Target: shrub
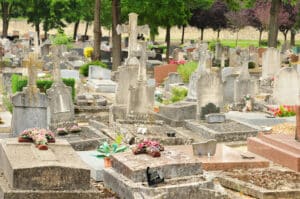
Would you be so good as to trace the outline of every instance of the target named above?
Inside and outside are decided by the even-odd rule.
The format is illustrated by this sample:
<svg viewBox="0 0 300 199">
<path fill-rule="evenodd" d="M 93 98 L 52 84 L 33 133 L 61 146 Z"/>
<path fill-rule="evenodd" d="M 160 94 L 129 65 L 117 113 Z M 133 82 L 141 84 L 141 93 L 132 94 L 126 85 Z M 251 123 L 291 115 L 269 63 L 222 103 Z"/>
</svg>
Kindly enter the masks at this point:
<svg viewBox="0 0 300 199">
<path fill-rule="evenodd" d="M 26 87 L 27 83 L 27 77 L 25 77 L 17 75 L 13 75 L 12 78 L 12 93 L 21 92 L 23 89 L 23 87 Z M 38 79 L 37 82 L 37 86 L 40 90 L 42 92 L 46 92 L 46 90 L 50 88 L 53 83 L 53 80 L 47 79 Z M 62 81 L 63 81 L 65 85 L 70 86 L 72 89 L 72 98 L 74 101 L 75 97 L 75 79 L 71 78 L 63 78 Z"/>
<path fill-rule="evenodd" d="M 172 97 L 170 99 L 171 102 L 173 103 L 183 100 L 187 95 L 188 90 L 186 88 L 180 87 L 174 87 L 172 90 Z"/>
<path fill-rule="evenodd" d="M 13 105 L 11 101 L 6 93 L 4 93 L 2 98 L 3 104 L 7 111 L 9 111 L 11 114 L 13 110 Z"/>
<path fill-rule="evenodd" d="M 79 70 L 81 72 L 79 73 L 86 77 L 88 76 L 89 68 L 90 65 L 93 65 L 98 66 L 104 68 L 108 68 L 106 64 L 102 62 L 97 60 L 98 61 L 93 61 L 85 64 L 81 66 Z"/>
<path fill-rule="evenodd" d="M 182 78 L 184 83 L 188 83 L 189 81 L 189 79 L 192 73 L 197 69 L 198 63 L 196 62 L 188 62 L 188 63 L 181 65 L 179 65 L 177 71 L 181 76 Z"/>
<path fill-rule="evenodd" d="M 254 69 L 256 65 L 255 62 L 249 62 L 248 65 L 249 70 L 250 69 Z"/>
<path fill-rule="evenodd" d="M 266 40 L 261 40 L 261 46 L 268 46 L 268 41 Z M 277 45 L 278 47 L 281 43 L 278 39 L 277 41 Z"/>
<path fill-rule="evenodd" d="M 72 45 L 73 39 L 65 34 L 66 33 L 61 32 L 59 33 L 58 33 L 54 36 L 50 37 L 50 39 L 52 43 L 52 44 L 57 45 L 66 45 L 68 49 L 72 48 Z"/>
</svg>

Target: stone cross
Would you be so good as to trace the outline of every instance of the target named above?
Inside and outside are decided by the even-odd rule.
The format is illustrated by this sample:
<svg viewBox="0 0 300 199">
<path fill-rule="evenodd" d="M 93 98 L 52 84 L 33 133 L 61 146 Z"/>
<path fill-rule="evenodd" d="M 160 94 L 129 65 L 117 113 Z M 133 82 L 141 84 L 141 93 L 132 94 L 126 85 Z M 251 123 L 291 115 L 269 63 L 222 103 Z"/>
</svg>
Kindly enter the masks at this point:
<svg viewBox="0 0 300 199">
<path fill-rule="evenodd" d="M 200 74 L 206 70 L 206 65 L 207 59 L 209 56 L 208 48 L 208 44 L 206 43 L 202 43 L 201 45 L 200 43 L 199 50 L 199 64 L 197 69 L 197 73 Z"/>
<path fill-rule="evenodd" d="M 129 59 L 133 57 L 136 57 L 136 53 L 138 50 L 138 45 L 137 38 L 138 34 L 143 34 L 148 35 L 149 33 L 149 27 L 148 25 L 140 26 L 137 25 L 138 17 L 139 16 L 135 13 L 130 13 L 129 16 L 129 24 L 127 25 L 118 25 L 117 28 L 117 33 L 119 34 L 124 33 L 128 33 L 129 35 L 128 57 L 128 59 Z"/>
<path fill-rule="evenodd" d="M 239 77 L 243 79 L 250 79 L 250 74 L 248 69 L 249 57 L 249 52 L 246 50 L 242 50 L 240 54 L 241 55 L 242 67 L 240 74 L 240 76 Z"/>
<path fill-rule="evenodd" d="M 300 142 L 300 106 L 298 105 L 297 104 L 296 111 L 296 126 L 295 139 Z"/>
<path fill-rule="evenodd" d="M 38 55 L 35 53 L 29 53 L 29 54 L 26 59 L 23 60 L 23 65 L 28 68 L 28 88 L 37 88 L 36 84 L 37 76 L 37 69 L 42 67 L 43 62 L 39 59 L 38 60 Z"/>
<path fill-rule="evenodd" d="M 60 66 L 60 62 L 62 58 L 63 48 L 63 46 L 51 46 L 51 51 L 52 55 L 51 56 L 54 64 L 53 71 L 54 82 L 57 83 L 61 82 L 61 77 Z"/>
<path fill-rule="evenodd" d="M 141 50 L 140 63 L 139 67 L 138 80 L 144 81 L 148 80 L 146 78 L 146 64 L 148 57 L 148 55 L 146 51 L 147 49 L 147 42 L 139 42 L 140 46 L 141 46 Z"/>
</svg>

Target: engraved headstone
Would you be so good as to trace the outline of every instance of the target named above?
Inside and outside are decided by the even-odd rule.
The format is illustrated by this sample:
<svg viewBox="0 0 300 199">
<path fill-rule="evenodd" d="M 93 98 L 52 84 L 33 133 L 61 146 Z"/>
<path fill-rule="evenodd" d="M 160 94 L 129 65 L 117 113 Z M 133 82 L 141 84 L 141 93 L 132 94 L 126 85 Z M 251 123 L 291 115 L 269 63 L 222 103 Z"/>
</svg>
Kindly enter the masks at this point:
<svg viewBox="0 0 300 199">
<path fill-rule="evenodd" d="M 74 107 L 72 99 L 72 88 L 65 85 L 62 81 L 61 77 L 59 64 L 60 62 L 63 49 L 61 46 L 52 46 L 51 48 L 52 54 L 52 58 L 54 62 L 54 71 L 53 69 L 54 82 L 51 87 L 51 88 L 47 90 L 47 94 L 50 100 L 49 102 L 50 116 L 50 127 L 54 129 L 66 122 L 74 122 Z"/>
<path fill-rule="evenodd" d="M 23 130 L 36 127 L 41 128 L 47 128 L 47 115 L 48 99 L 46 95 L 40 92 L 36 85 L 37 75 L 37 68 L 42 66 L 42 62 L 38 58 L 37 54 L 30 53 L 26 60 L 24 60 L 24 65 L 28 67 L 28 82 L 27 87 L 24 88 L 22 92 L 17 92 L 12 98 L 13 109 L 12 120 L 12 132 L 13 136 L 18 136 Z"/>
<path fill-rule="evenodd" d="M 275 48 L 269 48 L 263 53 L 262 62 L 262 78 L 271 78 L 275 76 L 279 71 L 281 67 L 281 58 L 280 51 Z"/>
</svg>

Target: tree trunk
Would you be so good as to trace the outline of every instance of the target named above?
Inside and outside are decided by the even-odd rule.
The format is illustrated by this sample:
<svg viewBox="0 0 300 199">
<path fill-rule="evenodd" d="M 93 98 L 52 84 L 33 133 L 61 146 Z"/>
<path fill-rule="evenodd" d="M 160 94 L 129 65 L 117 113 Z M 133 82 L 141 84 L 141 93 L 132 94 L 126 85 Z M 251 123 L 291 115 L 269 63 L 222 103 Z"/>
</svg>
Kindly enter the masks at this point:
<svg viewBox="0 0 300 199">
<path fill-rule="evenodd" d="M 87 21 L 86 23 L 84 35 L 86 38 L 88 29 L 89 25 L 89 22 Z"/>
<path fill-rule="evenodd" d="M 169 62 L 170 48 L 170 31 L 171 27 L 169 26 L 167 26 L 166 31 L 166 41 L 167 45 L 166 54 L 166 61 Z"/>
<path fill-rule="evenodd" d="M 260 48 L 261 44 L 261 41 L 263 30 L 259 30 L 259 38 L 258 45 Z"/>
<path fill-rule="evenodd" d="M 279 9 L 281 4 L 281 0 L 272 0 L 271 5 L 270 13 L 270 17 L 269 24 L 272 24 L 269 26 L 268 41 L 268 47 L 272 47 L 276 48 L 277 46 L 278 28 L 278 17 Z"/>
<path fill-rule="evenodd" d="M 291 46 L 295 46 L 295 41 L 296 31 L 293 29 L 291 29 L 291 36 L 290 43 L 291 41 Z"/>
<path fill-rule="evenodd" d="M 37 36 L 38 38 L 37 37 L 38 41 L 38 45 L 40 45 L 40 30 L 39 23 L 36 23 L 35 26 L 35 31 L 37 32 Z"/>
<path fill-rule="evenodd" d="M 284 42 L 286 42 L 287 38 L 287 32 L 284 31 L 283 33 L 284 37 Z"/>
<path fill-rule="evenodd" d="M 239 35 L 237 34 L 239 34 L 239 30 L 238 29 L 236 36 L 236 42 L 235 46 L 237 47 Z"/>
<path fill-rule="evenodd" d="M 203 41 L 204 29 L 205 28 L 201 28 L 201 35 L 200 40 Z"/>
<path fill-rule="evenodd" d="M 7 37 L 8 35 L 8 31 L 10 16 L 10 6 L 8 2 L 4 1 L 3 0 L 1 4 L 2 10 L 2 18 L 3 22 L 2 27 L 2 37 Z"/>
<path fill-rule="evenodd" d="M 116 29 L 117 25 L 120 24 L 120 17 L 121 11 L 120 0 L 112 0 L 112 47 L 113 45 L 112 52 L 112 70 L 115 71 L 117 70 L 118 66 L 122 65 L 121 64 L 121 35 L 118 35 Z"/>
<path fill-rule="evenodd" d="M 74 42 L 76 40 L 78 29 L 80 21 L 79 19 L 78 21 L 76 21 L 74 25 L 73 38 Z"/>
<path fill-rule="evenodd" d="M 182 31 L 181 44 L 185 43 L 184 42 L 185 30 L 185 28 L 186 26 L 184 24 L 182 27 Z"/>
<path fill-rule="evenodd" d="M 48 30 L 44 30 L 44 40 L 47 40 L 48 36 Z"/>
<path fill-rule="evenodd" d="M 101 33 L 100 15 L 101 4 L 101 0 L 95 0 L 94 15 L 94 47 L 92 59 L 95 60 L 99 60 L 101 59 L 100 55 L 100 51 Z"/>
<path fill-rule="evenodd" d="M 219 42 L 220 31 L 222 30 L 218 29 L 217 32 L 217 39 Z"/>
</svg>

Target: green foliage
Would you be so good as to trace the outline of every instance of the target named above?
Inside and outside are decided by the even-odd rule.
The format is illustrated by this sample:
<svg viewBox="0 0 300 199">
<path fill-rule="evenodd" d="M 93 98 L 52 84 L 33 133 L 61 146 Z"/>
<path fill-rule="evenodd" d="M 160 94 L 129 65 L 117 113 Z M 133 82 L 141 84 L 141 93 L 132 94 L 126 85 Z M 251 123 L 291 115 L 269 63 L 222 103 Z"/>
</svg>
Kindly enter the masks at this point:
<svg viewBox="0 0 300 199">
<path fill-rule="evenodd" d="M 172 90 L 172 95 L 170 99 L 168 100 L 164 100 L 163 103 L 166 104 L 174 103 L 182 100 L 185 99 L 186 95 L 187 97 L 188 90 L 186 88 L 180 87 L 174 87 Z"/>
<path fill-rule="evenodd" d="M 105 142 L 100 146 L 99 146 L 97 150 L 100 153 L 96 156 L 100 158 L 106 157 L 110 157 L 110 155 L 121 152 L 123 152 L 129 147 L 125 146 L 120 146 L 121 142 L 119 145 L 117 142 L 115 142 L 111 144 L 107 143 L 109 142 Z"/>
<path fill-rule="evenodd" d="M 69 50 L 72 46 L 72 42 L 73 42 L 72 38 L 68 36 L 64 33 L 62 32 L 57 33 L 55 36 L 51 36 L 50 39 L 52 43 L 52 44 L 57 45 L 66 45 L 68 49 L 69 47 Z"/>
<path fill-rule="evenodd" d="M 266 40 L 261 40 L 261 46 L 268 46 L 268 41 Z M 281 45 L 281 42 L 279 41 L 277 41 L 277 47 Z"/>
<path fill-rule="evenodd" d="M 27 77 L 25 77 L 17 75 L 13 75 L 11 81 L 12 79 L 12 93 L 21 92 L 23 89 L 23 87 L 26 87 L 27 83 Z M 49 79 L 38 79 L 37 82 L 37 86 L 40 90 L 42 92 L 46 92 L 46 90 L 50 88 L 53 83 L 53 80 Z M 74 101 L 76 92 L 75 91 L 75 80 L 72 78 L 63 78 L 62 81 L 63 81 L 65 85 L 70 86 L 72 89 L 72 98 Z"/>
<path fill-rule="evenodd" d="M 13 110 L 13 106 L 11 101 L 6 93 L 4 93 L 2 98 L 3 104 L 7 111 L 8 110 L 11 114 Z"/>
<path fill-rule="evenodd" d="M 79 73 L 86 77 L 88 76 L 89 66 L 91 65 L 98 66 L 103 68 L 107 68 L 107 65 L 104 63 L 100 61 L 96 60 L 97 61 L 93 61 L 85 64 L 81 66 L 79 70 L 81 72 Z"/>
<path fill-rule="evenodd" d="M 181 65 L 179 65 L 178 69 L 177 67 L 177 71 L 181 76 L 182 78 L 184 83 L 188 83 L 189 81 L 189 79 L 192 73 L 197 69 L 198 63 L 196 62 L 188 62 L 188 63 Z"/>
</svg>

